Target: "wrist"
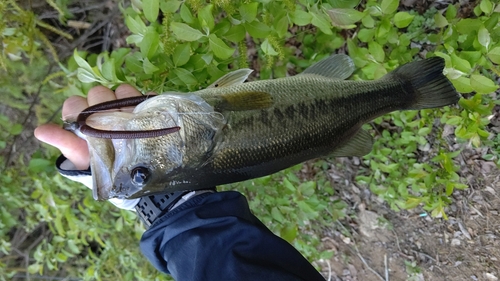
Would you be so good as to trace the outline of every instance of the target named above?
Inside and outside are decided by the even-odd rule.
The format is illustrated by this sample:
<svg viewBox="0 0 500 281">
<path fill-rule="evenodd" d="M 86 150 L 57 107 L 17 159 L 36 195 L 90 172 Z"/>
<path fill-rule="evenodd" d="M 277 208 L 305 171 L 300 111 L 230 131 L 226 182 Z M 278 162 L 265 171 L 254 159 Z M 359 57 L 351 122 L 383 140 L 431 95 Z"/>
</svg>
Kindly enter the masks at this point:
<svg viewBox="0 0 500 281">
<path fill-rule="evenodd" d="M 141 198 L 141 199 L 135 207 L 138 215 L 141 220 L 147 229 L 160 217 L 192 198 L 198 195 L 209 192 L 215 192 L 215 188 L 211 188 L 213 189 L 208 189 L 192 191 L 178 191 L 171 193 L 147 196 Z"/>
</svg>

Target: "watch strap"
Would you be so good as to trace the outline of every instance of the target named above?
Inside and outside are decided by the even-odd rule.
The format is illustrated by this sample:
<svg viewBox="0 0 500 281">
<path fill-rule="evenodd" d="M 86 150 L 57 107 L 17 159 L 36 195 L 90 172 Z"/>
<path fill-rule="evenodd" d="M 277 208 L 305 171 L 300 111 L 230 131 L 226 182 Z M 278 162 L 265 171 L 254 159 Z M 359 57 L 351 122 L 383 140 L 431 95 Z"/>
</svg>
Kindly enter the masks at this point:
<svg viewBox="0 0 500 281">
<path fill-rule="evenodd" d="M 148 229 L 154 221 L 159 217 L 170 210 L 182 197 L 184 195 L 191 191 L 178 191 L 170 193 L 155 195 L 147 196 L 143 196 L 135 208 L 141 220 Z"/>
</svg>

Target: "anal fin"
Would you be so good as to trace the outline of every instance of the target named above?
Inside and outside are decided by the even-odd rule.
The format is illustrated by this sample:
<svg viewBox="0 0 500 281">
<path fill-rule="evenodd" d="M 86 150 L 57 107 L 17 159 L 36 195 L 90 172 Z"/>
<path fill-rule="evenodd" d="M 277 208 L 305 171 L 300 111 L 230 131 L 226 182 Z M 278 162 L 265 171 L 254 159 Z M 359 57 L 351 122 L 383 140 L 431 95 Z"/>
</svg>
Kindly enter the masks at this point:
<svg viewBox="0 0 500 281">
<path fill-rule="evenodd" d="M 373 139 L 371 135 L 367 131 L 360 129 L 351 139 L 340 147 L 336 149 L 330 156 L 336 157 L 355 156 L 361 157 L 371 152 L 373 144 Z"/>
</svg>

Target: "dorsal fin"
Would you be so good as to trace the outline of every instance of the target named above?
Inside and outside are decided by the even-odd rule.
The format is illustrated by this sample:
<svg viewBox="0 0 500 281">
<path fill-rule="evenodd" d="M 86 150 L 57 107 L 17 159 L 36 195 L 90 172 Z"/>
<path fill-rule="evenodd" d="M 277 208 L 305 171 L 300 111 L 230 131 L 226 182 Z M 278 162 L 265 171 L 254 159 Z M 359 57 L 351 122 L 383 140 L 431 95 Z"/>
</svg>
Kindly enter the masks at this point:
<svg viewBox="0 0 500 281">
<path fill-rule="evenodd" d="M 349 56 L 342 54 L 335 54 L 314 64 L 298 75 L 318 75 L 324 77 L 335 79 L 339 79 L 344 80 L 351 76 L 355 70 L 355 66 L 352 60 Z"/>
<path fill-rule="evenodd" d="M 207 87 L 208 88 L 213 88 L 226 87 L 234 85 L 242 84 L 248 77 L 253 71 L 253 70 L 247 68 L 243 68 L 243 69 L 236 70 L 226 74 Z"/>
</svg>

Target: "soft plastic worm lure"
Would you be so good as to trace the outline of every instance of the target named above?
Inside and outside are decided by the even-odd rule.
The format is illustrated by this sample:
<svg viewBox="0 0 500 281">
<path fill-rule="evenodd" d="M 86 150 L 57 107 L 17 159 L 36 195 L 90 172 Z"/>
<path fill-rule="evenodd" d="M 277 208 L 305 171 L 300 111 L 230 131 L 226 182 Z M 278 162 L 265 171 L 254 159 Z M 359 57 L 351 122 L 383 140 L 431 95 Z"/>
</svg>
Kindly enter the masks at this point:
<svg viewBox="0 0 500 281">
<path fill-rule="evenodd" d="M 136 106 L 147 99 L 156 95 L 149 95 L 145 96 L 133 97 L 100 103 L 89 107 L 84 110 L 78 115 L 76 123 L 79 125 L 81 133 L 87 136 L 108 139 L 128 139 L 151 138 L 165 135 L 179 131 L 180 127 L 175 127 L 159 129 L 143 131 L 144 130 L 134 131 L 112 130 L 102 130 L 93 128 L 86 124 L 86 119 L 93 114 L 101 111 L 131 106 Z"/>
</svg>

